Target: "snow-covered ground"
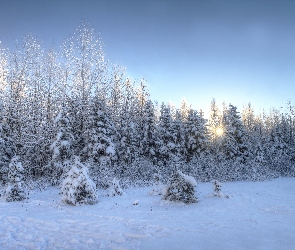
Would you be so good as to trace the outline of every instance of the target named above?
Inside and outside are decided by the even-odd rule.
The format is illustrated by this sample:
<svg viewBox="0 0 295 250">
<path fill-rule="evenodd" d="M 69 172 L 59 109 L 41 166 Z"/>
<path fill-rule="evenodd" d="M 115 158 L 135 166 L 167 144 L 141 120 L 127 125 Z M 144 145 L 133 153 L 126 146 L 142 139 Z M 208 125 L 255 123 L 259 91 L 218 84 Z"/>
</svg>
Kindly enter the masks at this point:
<svg viewBox="0 0 295 250">
<path fill-rule="evenodd" d="M 99 192 L 99 203 L 95 205 L 72 206 L 61 203 L 61 196 L 58 189 L 52 188 L 46 191 L 31 193 L 30 199 L 25 202 L 7 202 L 0 197 L 0 249 L 161 249 L 295 249 L 295 178 L 282 178 L 263 182 L 235 182 L 223 184 L 223 193 L 229 195 L 230 199 L 208 196 L 212 191 L 212 183 L 202 183 L 197 186 L 197 194 L 200 203 L 186 205 L 181 203 L 163 201 L 160 196 L 152 196 L 148 194 L 151 188 L 131 188 L 125 191 L 123 196 L 108 197 Z"/>
</svg>

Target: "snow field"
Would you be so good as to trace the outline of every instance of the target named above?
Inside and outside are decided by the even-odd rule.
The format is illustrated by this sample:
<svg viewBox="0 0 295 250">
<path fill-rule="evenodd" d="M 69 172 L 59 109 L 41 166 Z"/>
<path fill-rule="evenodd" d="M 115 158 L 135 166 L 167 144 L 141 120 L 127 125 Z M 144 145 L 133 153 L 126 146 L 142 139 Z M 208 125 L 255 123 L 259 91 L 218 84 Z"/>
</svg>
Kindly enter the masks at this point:
<svg viewBox="0 0 295 250">
<path fill-rule="evenodd" d="M 0 197 L 0 249 L 134 249 L 276 249 L 294 249 L 295 245 L 295 178 L 281 178 L 262 182 L 239 182 L 223 183 L 222 192 L 231 198 L 223 198 L 208 196 L 213 190 L 211 183 L 199 183 L 196 193 L 200 203 L 188 204 L 178 203 L 161 200 L 161 196 L 153 196 L 148 194 L 151 188 L 130 188 L 124 191 L 123 196 L 110 197 L 105 195 L 107 191 L 99 191 L 99 202 L 94 205 L 71 206 L 61 202 L 62 196 L 55 187 L 42 192 L 35 192 L 30 194 L 30 199 L 23 202 L 6 202 L 4 198 Z"/>
</svg>

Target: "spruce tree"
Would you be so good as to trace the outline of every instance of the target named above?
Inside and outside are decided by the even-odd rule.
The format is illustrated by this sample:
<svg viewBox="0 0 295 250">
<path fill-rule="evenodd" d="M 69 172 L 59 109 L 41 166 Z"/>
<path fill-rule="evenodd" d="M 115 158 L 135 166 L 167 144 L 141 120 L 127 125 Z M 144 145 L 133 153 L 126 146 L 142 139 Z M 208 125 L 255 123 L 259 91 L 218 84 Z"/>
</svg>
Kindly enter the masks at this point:
<svg viewBox="0 0 295 250">
<path fill-rule="evenodd" d="M 50 164 L 52 180 L 53 184 L 57 184 L 62 176 L 70 170 L 70 161 L 74 154 L 73 148 L 74 142 L 74 136 L 72 133 L 72 129 L 71 125 L 70 120 L 66 112 L 67 110 L 64 105 L 61 110 L 57 116 L 54 122 L 57 128 L 57 134 L 55 139 L 53 143 L 51 144 L 50 149 L 52 153 L 52 159 Z"/>
<path fill-rule="evenodd" d="M 149 159 L 154 163 L 156 163 L 157 159 L 157 144 L 159 143 L 158 132 L 157 128 L 156 121 L 154 106 L 151 100 L 148 100 L 145 104 L 144 111 L 143 124 L 143 137 L 141 141 L 141 154 Z"/>
<path fill-rule="evenodd" d="M 173 142 L 175 146 L 173 150 L 173 153 L 178 160 L 182 160 L 185 156 L 187 152 L 185 146 L 185 127 L 183 121 L 182 123 L 182 119 L 181 114 L 179 110 L 176 110 L 174 120 L 173 118 L 171 130 L 173 141 Z"/>
<path fill-rule="evenodd" d="M 9 164 L 12 158 L 15 154 L 16 153 L 16 149 L 12 133 L 10 128 L 6 121 L 6 120 L 3 113 L 4 109 L 3 105 L 1 103 L 0 106 L 0 182 L 5 183 L 7 182 L 7 176 L 9 168 Z"/>
<path fill-rule="evenodd" d="M 248 134 L 245 129 L 238 111 L 236 107 L 230 104 L 229 109 L 224 111 L 223 121 L 224 133 L 222 145 L 223 147 L 223 151 L 227 159 L 236 160 L 243 163 L 247 162 L 250 158 L 252 153 L 251 150 L 248 139 Z"/>
<path fill-rule="evenodd" d="M 6 201 L 10 202 L 13 201 L 21 201 L 27 198 L 27 194 L 25 189 L 23 180 L 24 168 L 23 168 L 18 156 L 14 156 L 11 160 L 10 165 L 9 163 L 8 182 L 8 183 L 6 190 L 5 189 Z"/>
<path fill-rule="evenodd" d="M 167 165 L 170 160 L 174 159 L 174 151 L 176 146 L 173 141 L 172 126 L 172 119 L 171 115 L 170 108 L 168 107 L 163 103 L 162 102 L 160 113 L 161 111 L 161 115 L 160 115 L 158 128 L 159 134 L 159 142 L 157 146 L 158 161 L 162 164 Z"/>
<path fill-rule="evenodd" d="M 62 184 L 62 192 L 63 196 L 62 201 L 66 203 L 71 205 L 82 204 L 94 204 L 98 202 L 96 187 L 95 183 L 91 180 L 88 174 L 88 170 L 80 161 L 79 157 L 75 157 L 74 162 L 71 163 L 71 169 L 67 172 Z"/>
<path fill-rule="evenodd" d="M 204 118 L 196 111 L 192 109 L 190 109 L 187 120 L 186 125 L 185 132 L 186 144 L 186 148 L 188 159 L 192 159 L 192 157 L 197 156 L 199 156 L 207 150 L 208 146 L 208 134 L 205 122 L 206 122 Z"/>
<path fill-rule="evenodd" d="M 121 137 L 119 145 L 119 150 L 120 160 L 128 164 L 132 163 L 136 159 L 139 157 L 139 153 L 137 137 L 137 133 L 136 124 L 135 124 L 130 116 L 129 112 L 127 112 L 124 117 L 121 118 L 121 122 L 120 133 Z"/>
<path fill-rule="evenodd" d="M 85 136 L 85 147 L 83 151 L 85 156 L 90 158 L 97 163 L 101 163 L 101 161 L 105 161 L 110 164 L 114 160 L 116 160 L 117 155 L 115 141 L 117 135 L 117 131 L 114 125 L 106 112 L 105 103 L 97 99 L 94 99 L 91 104 L 89 115 L 86 127 Z"/>
<path fill-rule="evenodd" d="M 165 200 L 174 201 L 178 201 L 186 203 L 195 203 L 199 201 L 195 195 L 195 191 L 194 188 L 197 184 L 194 178 L 190 176 L 188 176 L 184 174 L 179 170 L 175 169 L 173 173 L 170 178 L 168 186 L 164 189 L 163 195 L 163 199 Z"/>
</svg>

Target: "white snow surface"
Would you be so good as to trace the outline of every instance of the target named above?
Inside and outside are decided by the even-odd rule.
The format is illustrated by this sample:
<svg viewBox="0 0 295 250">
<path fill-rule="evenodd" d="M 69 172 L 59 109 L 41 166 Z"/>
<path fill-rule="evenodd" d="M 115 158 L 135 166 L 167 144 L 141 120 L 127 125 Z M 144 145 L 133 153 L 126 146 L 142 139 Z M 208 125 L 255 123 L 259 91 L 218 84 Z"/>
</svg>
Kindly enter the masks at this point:
<svg viewBox="0 0 295 250">
<path fill-rule="evenodd" d="M 162 196 L 152 196 L 148 194 L 151 187 L 143 188 L 130 188 L 124 191 L 124 195 L 112 197 L 104 196 L 104 191 L 98 191 L 99 203 L 92 205 L 69 206 L 61 202 L 62 196 L 57 188 L 51 188 L 45 191 L 30 193 L 30 199 L 23 202 L 6 202 L 3 195 L 0 199 L 0 249 L 99 249 L 180 249 L 294 249 L 295 243 L 295 178 L 281 178 L 262 182 L 239 182 L 223 183 L 222 191 L 230 196 L 230 199 L 208 196 L 212 191 L 212 183 L 199 183 L 196 194 L 199 199 L 198 203 L 186 204 L 160 200 Z M 132 205 L 135 199 L 141 200 L 137 205 Z"/>
</svg>

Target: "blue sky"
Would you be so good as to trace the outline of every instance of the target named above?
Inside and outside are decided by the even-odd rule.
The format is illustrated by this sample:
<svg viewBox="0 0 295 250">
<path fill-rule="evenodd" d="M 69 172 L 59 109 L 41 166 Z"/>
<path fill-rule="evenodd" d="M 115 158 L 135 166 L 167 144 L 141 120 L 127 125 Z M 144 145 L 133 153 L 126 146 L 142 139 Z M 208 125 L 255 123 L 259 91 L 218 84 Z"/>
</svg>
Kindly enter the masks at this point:
<svg viewBox="0 0 295 250">
<path fill-rule="evenodd" d="M 250 101 L 257 112 L 272 107 L 278 108 L 285 105 L 288 100 L 295 101 L 295 1 L 261 1 L 257 0 L 239 1 L 211 1 L 137 0 L 99 0 L 95 1 L 83 0 L 60 1 L 52 0 L 32 1 L 0 0 L 0 39 L 6 47 L 13 48 L 13 40 L 20 39 L 28 32 L 33 32 L 37 38 L 43 40 L 45 46 L 49 46 L 53 43 L 60 45 L 63 37 L 67 37 L 72 32 L 82 18 L 87 19 L 93 28 L 100 34 L 105 45 L 105 51 L 109 60 L 127 67 L 128 74 L 135 78 L 143 76 L 147 79 L 153 100 L 172 102 L 178 105 L 184 97 L 194 108 L 207 110 L 214 96 L 220 105 L 223 101 L 236 105 L 240 109 Z"/>
</svg>

